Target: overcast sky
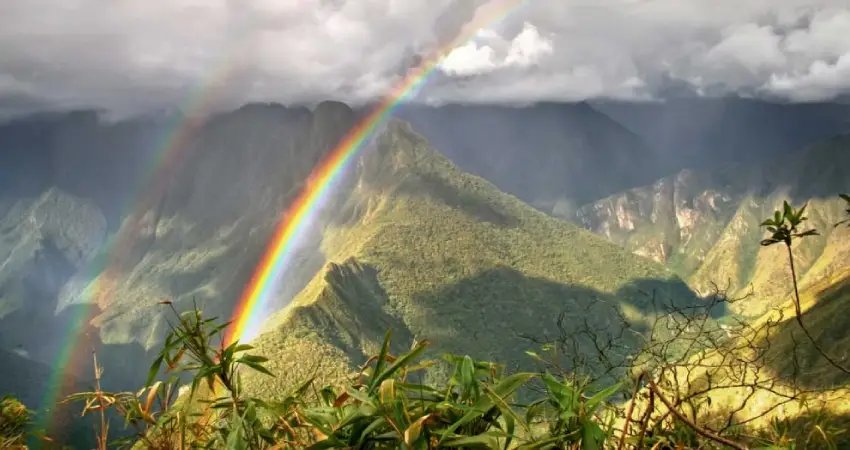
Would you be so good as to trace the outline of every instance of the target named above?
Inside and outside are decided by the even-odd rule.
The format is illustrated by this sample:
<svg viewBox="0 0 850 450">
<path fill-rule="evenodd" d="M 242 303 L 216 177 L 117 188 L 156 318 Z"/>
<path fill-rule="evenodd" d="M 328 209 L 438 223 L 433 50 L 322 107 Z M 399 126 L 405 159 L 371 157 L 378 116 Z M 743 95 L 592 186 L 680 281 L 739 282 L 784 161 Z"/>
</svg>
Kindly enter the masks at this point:
<svg viewBox="0 0 850 450">
<path fill-rule="evenodd" d="M 778 97 L 795 101 L 827 100 L 850 91 L 850 4 L 843 0 L 512 0 L 0 0 L 0 109 L 9 110 L 80 107 L 100 107 L 123 113 L 179 105 L 201 98 L 210 102 L 277 101 L 288 103 L 335 99 L 357 102 L 377 98 L 397 82 L 418 59 L 454 39 L 475 20 L 476 8 L 513 9 L 500 23 L 484 23 L 476 37 L 453 50 L 419 93 L 420 100 L 494 102 L 604 98 L 644 99 L 662 96 L 674 86 L 705 95 L 732 93 Z"/>
</svg>

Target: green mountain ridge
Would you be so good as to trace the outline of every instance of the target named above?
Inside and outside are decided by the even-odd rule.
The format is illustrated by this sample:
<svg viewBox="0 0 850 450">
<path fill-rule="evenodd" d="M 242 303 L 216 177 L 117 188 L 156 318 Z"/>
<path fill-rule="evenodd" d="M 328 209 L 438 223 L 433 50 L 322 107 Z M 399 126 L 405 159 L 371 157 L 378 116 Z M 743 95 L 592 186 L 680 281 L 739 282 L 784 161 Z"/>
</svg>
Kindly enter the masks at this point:
<svg viewBox="0 0 850 450">
<path fill-rule="evenodd" d="M 542 337 L 557 334 L 557 316 L 567 312 L 567 324 L 587 320 L 596 326 L 610 326 L 613 312 L 625 311 L 637 326 L 653 312 L 649 292 L 654 290 L 660 298 L 687 303 L 695 297 L 674 273 L 647 259 L 632 255 L 593 233 L 551 217 L 502 192 L 483 179 L 459 171 L 405 123 L 395 121 L 376 139 L 376 148 L 360 157 L 350 186 L 340 214 L 346 217 L 327 230 L 321 246 L 330 262 L 285 309 L 268 320 L 265 332 L 251 344 L 270 359 L 270 368 L 279 378 L 253 377 L 245 380 L 255 389 L 280 394 L 315 367 L 324 379 L 343 375 L 376 351 L 387 329 L 392 327 L 396 352 L 407 347 L 413 339 L 433 341 L 433 352 L 460 352 L 525 367 L 534 362 L 524 353 L 535 345 L 522 336 Z"/>
<path fill-rule="evenodd" d="M 818 229 L 822 235 L 799 242 L 794 250 L 803 287 L 848 267 L 850 252 L 845 229 L 832 227 L 844 214 L 844 203 L 836 195 L 850 189 L 850 177 L 846 169 L 850 166 L 850 136 L 840 136 L 813 145 L 791 156 L 755 165 L 732 165 L 719 170 L 704 172 L 685 171 L 659 180 L 650 186 L 630 190 L 580 208 L 575 219 L 589 229 L 605 236 L 629 250 L 667 265 L 686 280 L 698 292 L 705 294 L 719 287 L 739 296 L 752 290 L 753 300 L 747 302 L 747 315 L 759 315 L 767 308 L 785 300 L 790 293 L 791 285 L 787 275 L 787 259 L 778 247 L 762 248 L 759 244 L 765 231 L 758 225 L 787 199 L 798 205 L 808 201 L 806 226 Z"/>
<path fill-rule="evenodd" d="M 111 344 L 137 342 L 146 348 L 153 348 L 163 337 L 166 316 L 156 304 L 163 299 L 170 299 L 182 309 L 190 308 L 194 301 L 210 314 L 228 318 L 263 253 L 282 212 L 298 192 L 315 164 L 357 120 L 353 111 L 342 103 L 322 103 L 312 112 L 303 108 L 287 108 L 275 105 L 253 105 L 209 119 L 193 138 L 185 160 L 170 181 L 163 197 L 124 221 L 118 233 L 120 244 L 103 256 L 109 259 L 110 270 L 93 279 L 80 279 L 68 296 L 74 298 L 99 298 L 102 312 L 95 320 L 104 343 Z M 319 252 L 308 248 L 299 256 L 304 274 L 292 276 L 295 281 L 280 298 L 290 297 L 298 292 L 297 280 L 309 278 L 325 261 Z M 311 239 L 317 240 L 321 230 L 317 229 Z M 94 295 L 106 285 L 111 289 Z"/>
</svg>

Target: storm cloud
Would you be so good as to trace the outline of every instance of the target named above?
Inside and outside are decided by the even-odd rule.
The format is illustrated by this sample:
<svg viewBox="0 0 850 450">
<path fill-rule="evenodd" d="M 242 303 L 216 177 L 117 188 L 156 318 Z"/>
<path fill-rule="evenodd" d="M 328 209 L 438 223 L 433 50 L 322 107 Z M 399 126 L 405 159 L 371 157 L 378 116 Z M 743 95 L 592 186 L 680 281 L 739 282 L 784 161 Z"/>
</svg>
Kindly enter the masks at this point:
<svg viewBox="0 0 850 450">
<path fill-rule="evenodd" d="M 202 102 L 212 105 L 253 101 L 307 103 L 327 99 L 366 103 L 387 93 L 412 66 L 475 25 L 475 37 L 449 51 L 440 69 L 418 93 L 417 100 L 435 102 L 528 102 L 540 100 L 579 100 L 599 98 L 655 99 L 676 85 L 701 96 L 734 94 L 798 101 L 828 100 L 850 92 L 850 7 L 845 0 L 522 0 L 173 0 L 158 2 L 142 0 L 7 0 L 0 3 L 0 113 L 30 109 L 97 107 L 123 114 Z M 475 18 L 477 8 L 495 7 L 512 9 L 499 23 L 482 23 Z"/>
</svg>

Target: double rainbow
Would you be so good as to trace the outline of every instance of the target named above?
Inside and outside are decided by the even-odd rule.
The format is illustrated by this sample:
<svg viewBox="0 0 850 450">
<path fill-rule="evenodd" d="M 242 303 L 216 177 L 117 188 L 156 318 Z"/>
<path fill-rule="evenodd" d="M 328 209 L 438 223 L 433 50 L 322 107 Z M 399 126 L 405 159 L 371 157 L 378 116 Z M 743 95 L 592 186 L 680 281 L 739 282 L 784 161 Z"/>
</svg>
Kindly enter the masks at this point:
<svg viewBox="0 0 850 450">
<path fill-rule="evenodd" d="M 473 39 L 481 29 L 497 23 L 530 0 L 492 0 L 480 9 L 472 22 L 466 25 L 456 38 L 442 46 L 408 73 L 374 109 L 354 126 L 313 170 L 303 190 L 283 214 L 267 249 L 234 310 L 231 324 L 226 331 L 225 342 L 229 344 L 236 340 L 248 341 L 259 333 L 263 314 L 279 280 L 291 261 L 295 249 L 350 162 L 379 125 L 385 121 L 400 104 L 425 83 L 451 51 Z M 230 78 L 231 70 L 225 57 L 220 65 L 187 99 L 184 118 L 173 125 L 157 147 L 144 186 L 132 200 L 133 208 L 118 234 L 107 244 L 105 266 L 90 269 L 99 274 L 86 293 L 87 302 L 79 304 L 78 313 L 66 331 L 65 344 L 57 354 L 53 373 L 46 389 L 40 410 L 44 413 L 39 427 L 51 432 L 55 411 L 51 411 L 73 385 L 73 375 L 90 360 L 96 337 L 86 332 L 92 319 L 110 303 L 115 281 L 121 277 L 121 271 L 140 227 L 144 226 L 144 216 L 164 195 L 171 179 L 183 164 L 191 148 L 190 141 L 220 97 L 220 92 Z"/>
</svg>

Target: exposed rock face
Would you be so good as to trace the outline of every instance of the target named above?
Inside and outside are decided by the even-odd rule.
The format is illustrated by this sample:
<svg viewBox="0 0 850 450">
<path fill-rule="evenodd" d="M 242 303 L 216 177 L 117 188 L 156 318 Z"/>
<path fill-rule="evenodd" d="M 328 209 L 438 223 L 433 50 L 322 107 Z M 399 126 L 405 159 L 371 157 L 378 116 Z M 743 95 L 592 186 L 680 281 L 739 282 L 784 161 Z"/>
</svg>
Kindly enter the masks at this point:
<svg viewBox="0 0 850 450">
<path fill-rule="evenodd" d="M 735 212 L 729 208 L 736 196 L 742 195 L 731 186 L 725 186 L 714 189 L 714 179 L 696 175 L 693 171 L 685 170 L 673 176 L 664 178 L 647 187 L 634 189 L 602 200 L 579 209 L 577 219 L 588 228 L 607 237 L 639 254 L 650 257 L 661 263 L 668 263 L 672 256 L 669 252 L 673 250 L 688 260 L 687 264 L 697 264 L 704 256 L 706 249 L 701 242 L 696 242 L 705 225 L 726 220 Z"/>
<path fill-rule="evenodd" d="M 66 306 L 57 301 L 61 291 L 70 278 L 89 263 L 106 238 L 106 220 L 93 203 L 55 189 L 51 189 L 34 198 L 2 198 L 7 207 L 0 218 L 0 348 L 27 343 L 31 356 L 49 360 L 49 353 L 58 343 L 52 342 L 51 317 Z"/>
<path fill-rule="evenodd" d="M 830 237 L 836 232 L 831 225 L 840 219 L 842 204 L 836 194 L 850 190 L 849 137 L 839 137 L 808 148 L 788 159 L 759 165 L 748 164 L 701 172 L 685 170 L 645 187 L 629 190 L 581 207 L 573 220 L 638 254 L 666 264 L 689 281 L 693 288 L 704 294 L 727 285 L 732 293 L 751 284 L 758 289 L 755 293 L 761 303 L 752 300 L 753 313 L 788 294 L 790 286 L 785 277 L 787 261 L 773 248 L 761 248 L 759 244 L 765 230 L 758 225 L 787 199 L 799 205 L 808 200 L 808 225 L 819 229 L 826 237 L 808 238 L 797 247 L 801 278 L 809 267 L 819 268 L 827 263 L 822 258 L 828 258 L 833 271 L 838 269 L 835 254 L 843 254 L 843 244 Z M 814 273 L 805 277 L 815 281 Z M 850 259 L 842 265 L 850 268 Z"/>
</svg>

